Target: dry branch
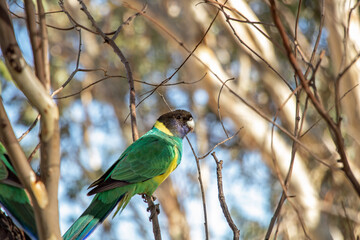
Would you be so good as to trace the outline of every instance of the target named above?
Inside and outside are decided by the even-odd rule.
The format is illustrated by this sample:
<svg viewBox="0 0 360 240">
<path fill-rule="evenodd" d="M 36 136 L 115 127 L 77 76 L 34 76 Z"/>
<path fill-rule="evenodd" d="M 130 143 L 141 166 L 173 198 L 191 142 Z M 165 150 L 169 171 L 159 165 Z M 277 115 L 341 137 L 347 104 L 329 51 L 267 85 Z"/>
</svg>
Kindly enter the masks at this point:
<svg viewBox="0 0 360 240">
<path fill-rule="evenodd" d="M 217 176 L 218 192 L 218 196 L 221 207 L 225 217 L 229 225 L 233 232 L 233 239 L 235 240 L 240 238 L 240 231 L 237 227 L 233 221 L 226 202 L 225 197 L 223 190 L 222 177 L 222 167 L 223 161 L 221 160 L 219 161 L 217 157 L 215 152 L 214 152 L 210 155 L 212 155 L 216 163 L 217 169 Z"/>
<path fill-rule="evenodd" d="M 202 181 L 202 177 L 199 158 L 198 158 L 192 145 L 190 141 L 186 135 L 186 138 L 191 148 L 193 154 L 195 158 L 197 167 L 198 175 L 198 179 L 200 187 L 202 199 L 203 208 L 204 216 L 205 237 L 206 240 L 210 239 L 209 238 L 208 224 L 207 217 L 207 213 L 206 202 L 204 186 Z"/>
</svg>

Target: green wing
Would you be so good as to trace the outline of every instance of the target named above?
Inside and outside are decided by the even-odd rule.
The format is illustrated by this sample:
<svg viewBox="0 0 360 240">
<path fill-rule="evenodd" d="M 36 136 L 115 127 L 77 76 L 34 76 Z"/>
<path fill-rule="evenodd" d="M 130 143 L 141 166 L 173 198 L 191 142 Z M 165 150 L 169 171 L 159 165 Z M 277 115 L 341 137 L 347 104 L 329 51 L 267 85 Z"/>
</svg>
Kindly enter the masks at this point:
<svg viewBox="0 0 360 240">
<path fill-rule="evenodd" d="M 153 129 L 128 147 L 120 157 L 109 169 L 103 176 L 92 184 L 91 184 L 89 188 L 96 187 L 88 193 L 89 195 L 130 184 L 142 182 L 150 179 L 165 173 L 176 156 L 177 156 L 177 165 L 180 163 L 182 146 L 182 142 L 180 138 L 178 139 L 167 135 L 157 130 Z"/>
<path fill-rule="evenodd" d="M 132 144 L 124 154 L 122 160 L 118 162 L 111 174 L 111 178 L 117 180 L 125 181 L 131 183 L 141 182 L 162 174 L 165 172 L 171 163 L 175 156 L 177 150 L 175 145 L 168 141 L 168 140 L 156 135 L 152 136 L 149 135 Z"/>
</svg>

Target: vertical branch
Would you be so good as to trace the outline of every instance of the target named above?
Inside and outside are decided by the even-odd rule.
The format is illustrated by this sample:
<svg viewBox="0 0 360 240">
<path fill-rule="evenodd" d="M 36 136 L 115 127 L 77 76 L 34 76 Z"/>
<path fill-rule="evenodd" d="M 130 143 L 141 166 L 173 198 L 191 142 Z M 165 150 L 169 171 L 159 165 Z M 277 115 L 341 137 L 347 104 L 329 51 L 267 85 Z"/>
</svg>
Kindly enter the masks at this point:
<svg viewBox="0 0 360 240">
<path fill-rule="evenodd" d="M 229 225 L 233 232 L 233 239 L 235 240 L 240 238 L 240 231 L 237 227 L 233 221 L 229 211 L 225 200 L 225 196 L 223 191 L 222 178 L 222 167 L 223 161 L 221 160 L 219 161 L 215 153 L 216 152 L 211 153 L 216 163 L 217 167 L 217 176 L 218 192 L 218 196 L 221 207 L 225 217 Z"/>
<path fill-rule="evenodd" d="M 45 78 L 44 65 L 42 51 L 40 34 L 37 28 L 35 9 L 35 7 L 33 1 L 29 0 L 25 0 L 24 3 L 25 4 L 26 20 L 28 31 L 32 49 L 34 61 L 35 70 L 35 74 L 40 81 L 44 86 L 46 85 Z"/>
<path fill-rule="evenodd" d="M 272 157 L 274 165 L 275 165 L 276 173 L 277 174 L 283 190 L 277 206 L 272 218 L 269 224 L 265 237 L 266 240 L 270 239 L 271 234 L 276 221 L 279 217 L 282 207 L 288 197 L 287 195 L 287 191 L 291 177 L 295 161 L 295 157 L 298 146 L 297 142 L 293 140 L 292 149 L 290 163 L 288 172 L 283 184 L 278 168 L 275 156 Z M 300 112 L 300 103 L 299 105 L 300 97 L 300 92 L 294 93 L 296 100 L 296 111 L 295 122 L 294 137 L 299 138 Z M 280 107 L 275 116 L 274 121 L 275 122 L 281 107 Z M 273 125 L 271 133 L 272 137 L 270 138 L 273 139 L 274 125 Z M 298 215 L 300 221 L 303 226 L 303 224 L 300 216 Z M 271 147 L 273 150 L 273 141 L 271 141 Z M 302 86 L 298 86 L 295 91 L 300 87 Z M 305 236 L 306 233 L 304 229 Z M 302 228 L 305 229 L 305 227 Z"/>
<path fill-rule="evenodd" d="M 153 229 L 154 239 L 157 240 L 161 240 L 161 231 L 159 223 L 158 217 L 157 217 L 159 213 L 158 210 L 158 204 L 154 204 L 152 197 L 145 194 L 145 200 L 148 204 L 148 211 L 150 211 L 150 215 L 149 219 L 152 223 Z"/>
<path fill-rule="evenodd" d="M 126 62 L 128 66 L 128 71 L 126 71 L 130 74 L 127 74 L 128 78 L 129 88 L 130 94 L 129 99 L 130 97 L 130 106 L 129 104 L 131 120 L 132 133 L 133 141 L 136 141 L 139 137 L 138 128 L 137 130 L 136 113 L 136 96 L 134 84 L 134 80 L 133 80 L 130 68 L 130 66 L 127 61 Z M 125 61 L 124 64 L 125 66 Z"/>
<path fill-rule="evenodd" d="M 40 46 L 41 56 L 43 64 L 41 67 L 43 68 L 44 76 L 44 80 L 43 84 L 44 84 L 46 90 L 49 92 L 51 87 L 50 78 L 50 65 L 48 55 L 48 38 L 46 24 L 45 13 L 43 5 L 41 0 L 37 0 L 37 4 L 38 10 L 40 29 L 39 28 L 40 34 L 41 43 Z"/>
<path fill-rule="evenodd" d="M 196 154 L 194 148 L 193 148 L 191 143 L 187 136 L 186 137 L 186 138 L 190 146 L 196 161 L 198 173 L 198 178 L 200 186 L 202 199 L 203 205 L 204 219 L 205 235 L 205 239 L 207 240 L 209 239 L 208 224 L 207 217 L 206 202 L 205 193 L 202 180 L 201 168 L 200 167 L 199 159 Z"/>
<path fill-rule="evenodd" d="M 355 240 L 356 239 L 355 236 L 353 227 L 348 215 L 343 201 L 341 202 L 343 203 L 341 203 L 343 211 L 344 211 L 344 215 L 346 219 L 346 224 L 348 228 L 349 234 L 351 236 L 351 240 Z M 358 237 L 357 239 L 359 239 Z"/>
<path fill-rule="evenodd" d="M 14 167 L 18 174 L 21 182 L 29 193 L 34 207 L 38 231 L 40 239 L 61 239 L 59 223 L 57 192 L 58 187 L 60 158 L 59 157 L 59 150 L 58 111 L 57 107 L 40 81 L 34 74 L 23 58 L 21 51 L 16 41 L 13 26 L 4 0 L 0 0 L 0 36 L 1 34 L 0 43 L 6 65 L 13 79 L 32 105 L 38 110 L 42 117 L 40 138 L 43 148 L 41 155 L 41 180 L 38 180 L 34 172 L 31 168 L 12 130 L 4 109 L 1 104 L 1 136 L 8 151 L 11 158 L 14 159 Z"/>
</svg>

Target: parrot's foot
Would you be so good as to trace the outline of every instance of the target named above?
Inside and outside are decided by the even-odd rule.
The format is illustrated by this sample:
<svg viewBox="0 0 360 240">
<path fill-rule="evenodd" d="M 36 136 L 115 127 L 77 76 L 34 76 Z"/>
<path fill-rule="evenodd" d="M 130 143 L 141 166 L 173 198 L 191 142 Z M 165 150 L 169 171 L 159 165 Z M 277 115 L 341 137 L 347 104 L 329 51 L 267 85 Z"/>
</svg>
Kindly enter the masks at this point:
<svg viewBox="0 0 360 240">
<path fill-rule="evenodd" d="M 149 221 L 153 221 L 151 220 L 153 219 L 155 215 L 159 215 L 160 213 L 160 209 L 159 204 L 153 204 L 153 205 L 148 207 L 147 209 L 148 213 L 150 211 L 151 213 L 149 219 Z"/>
<path fill-rule="evenodd" d="M 146 194 L 141 194 L 141 195 L 144 200 L 144 202 L 148 203 L 148 195 Z M 152 200 L 150 201 L 155 201 L 158 199 L 154 196 L 152 194 L 150 198 Z"/>
<path fill-rule="evenodd" d="M 149 222 L 150 220 L 151 222 L 153 218 L 160 214 L 160 209 L 159 204 L 154 204 L 154 202 L 156 199 L 156 197 L 152 195 L 153 196 L 150 196 L 146 194 L 142 194 L 142 197 L 144 200 L 148 205 L 147 211 L 150 212 Z"/>
</svg>

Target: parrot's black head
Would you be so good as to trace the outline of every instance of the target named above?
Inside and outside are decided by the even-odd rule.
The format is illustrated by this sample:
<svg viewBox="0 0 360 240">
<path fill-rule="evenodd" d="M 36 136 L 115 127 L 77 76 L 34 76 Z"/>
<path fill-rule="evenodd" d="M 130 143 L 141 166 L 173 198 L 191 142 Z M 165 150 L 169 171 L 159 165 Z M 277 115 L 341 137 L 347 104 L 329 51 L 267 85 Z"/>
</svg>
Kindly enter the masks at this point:
<svg viewBox="0 0 360 240">
<path fill-rule="evenodd" d="M 193 130 L 195 125 L 194 122 L 193 118 L 190 112 L 183 110 L 176 110 L 164 114 L 159 117 L 154 127 L 155 127 L 164 132 L 168 134 L 183 138 L 187 135 L 186 134 Z"/>
</svg>

